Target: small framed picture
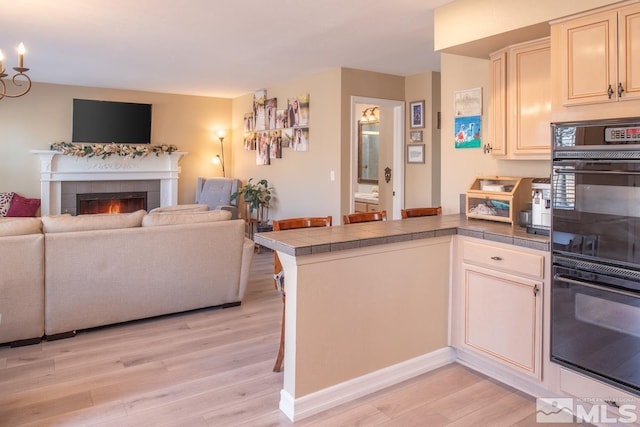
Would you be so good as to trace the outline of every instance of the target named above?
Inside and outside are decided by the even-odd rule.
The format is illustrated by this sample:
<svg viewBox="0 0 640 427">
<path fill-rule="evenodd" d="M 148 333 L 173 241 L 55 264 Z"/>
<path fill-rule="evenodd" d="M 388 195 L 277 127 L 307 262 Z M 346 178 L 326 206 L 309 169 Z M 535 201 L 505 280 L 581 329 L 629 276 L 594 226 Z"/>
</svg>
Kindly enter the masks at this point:
<svg viewBox="0 0 640 427">
<path fill-rule="evenodd" d="M 407 163 L 425 163 L 425 144 L 413 144 L 407 146 Z"/>
<path fill-rule="evenodd" d="M 418 143 L 423 142 L 423 131 L 421 130 L 412 130 L 414 131 L 410 131 L 410 142 L 413 143 Z"/>
<path fill-rule="evenodd" d="M 410 128 L 424 128 L 425 124 L 424 117 L 425 101 L 418 101 L 410 102 L 409 106 L 410 116 Z"/>
</svg>

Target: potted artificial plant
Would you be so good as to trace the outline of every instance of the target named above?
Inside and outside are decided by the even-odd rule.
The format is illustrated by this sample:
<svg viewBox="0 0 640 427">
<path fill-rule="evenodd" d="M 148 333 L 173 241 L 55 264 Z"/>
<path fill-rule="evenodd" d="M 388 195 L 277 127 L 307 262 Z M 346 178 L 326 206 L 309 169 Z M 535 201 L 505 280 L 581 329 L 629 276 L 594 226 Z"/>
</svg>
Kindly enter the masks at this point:
<svg viewBox="0 0 640 427">
<path fill-rule="evenodd" d="M 250 178 L 247 183 L 231 195 L 231 200 L 234 200 L 240 196 L 243 198 L 247 215 L 247 219 L 252 219 L 254 210 L 257 213 L 255 218 L 259 224 L 266 224 L 268 221 L 268 215 L 269 203 L 271 199 L 271 192 L 272 188 L 266 179 L 262 179 L 256 183 L 252 182 L 253 178 Z"/>
</svg>

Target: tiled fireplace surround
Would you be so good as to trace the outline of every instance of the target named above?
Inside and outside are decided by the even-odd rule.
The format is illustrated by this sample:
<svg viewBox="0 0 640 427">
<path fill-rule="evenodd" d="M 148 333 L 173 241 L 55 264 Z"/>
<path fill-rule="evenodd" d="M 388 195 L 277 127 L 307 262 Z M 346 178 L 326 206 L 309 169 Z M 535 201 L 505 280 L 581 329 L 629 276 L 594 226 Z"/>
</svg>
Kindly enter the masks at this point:
<svg viewBox="0 0 640 427">
<path fill-rule="evenodd" d="M 64 155 L 55 151 L 34 150 L 30 151 L 40 158 L 41 215 L 54 215 L 67 212 L 75 215 L 77 193 L 108 193 L 138 191 L 147 191 L 147 210 L 162 206 L 177 205 L 177 182 L 180 170 L 179 161 L 187 152 L 175 152 L 158 156 L 152 155 L 132 159 L 113 156 L 106 158 L 83 158 Z"/>
<path fill-rule="evenodd" d="M 61 191 L 61 212 L 76 215 L 77 202 L 76 198 L 77 194 L 100 193 L 143 192 L 147 192 L 147 211 L 160 206 L 160 180 L 117 180 L 115 181 L 81 181 L 77 182 L 71 181 L 62 182 Z"/>
</svg>

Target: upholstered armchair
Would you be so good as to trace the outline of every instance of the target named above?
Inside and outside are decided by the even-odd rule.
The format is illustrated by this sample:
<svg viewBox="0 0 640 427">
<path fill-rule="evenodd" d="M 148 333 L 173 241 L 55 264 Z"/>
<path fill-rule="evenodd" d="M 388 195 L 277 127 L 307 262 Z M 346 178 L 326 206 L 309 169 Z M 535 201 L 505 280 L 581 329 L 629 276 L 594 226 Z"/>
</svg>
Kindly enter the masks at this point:
<svg viewBox="0 0 640 427">
<path fill-rule="evenodd" d="M 216 209 L 227 210 L 232 213 L 232 219 L 238 219 L 238 213 L 237 198 L 231 201 L 231 195 L 237 191 L 240 184 L 239 179 L 217 177 L 211 178 L 198 177 L 197 181 L 196 196 L 196 203 L 208 205 L 210 209 Z"/>
</svg>

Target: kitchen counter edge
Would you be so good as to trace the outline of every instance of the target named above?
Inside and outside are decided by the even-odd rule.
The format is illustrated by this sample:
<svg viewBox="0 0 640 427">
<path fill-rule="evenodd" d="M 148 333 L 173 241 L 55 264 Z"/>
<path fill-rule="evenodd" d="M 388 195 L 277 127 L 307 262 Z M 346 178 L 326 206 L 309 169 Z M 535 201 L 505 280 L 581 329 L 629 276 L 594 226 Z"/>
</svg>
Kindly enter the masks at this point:
<svg viewBox="0 0 640 427">
<path fill-rule="evenodd" d="M 469 219 L 462 215 L 437 216 L 373 222 L 317 228 L 310 228 L 258 233 L 254 234 L 254 242 L 262 246 L 293 256 L 300 256 L 386 244 L 451 235 L 460 235 L 543 251 L 550 251 L 550 236 L 527 233 L 525 229 L 516 225 L 485 220 Z"/>
</svg>

